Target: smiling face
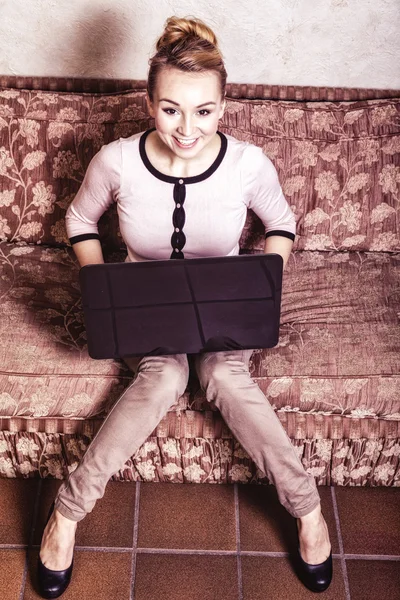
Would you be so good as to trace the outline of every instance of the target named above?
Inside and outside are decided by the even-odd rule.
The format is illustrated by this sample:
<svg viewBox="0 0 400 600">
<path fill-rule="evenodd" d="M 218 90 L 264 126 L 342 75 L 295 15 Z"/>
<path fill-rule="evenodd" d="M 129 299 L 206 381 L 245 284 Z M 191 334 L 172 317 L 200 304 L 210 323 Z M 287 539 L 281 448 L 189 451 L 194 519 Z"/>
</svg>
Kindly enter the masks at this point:
<svg viewBox="0 0 400 600">
<path fill-rule="evenodd" d="M 203 153 L 205 149 L 215 138 L 218 127 L 218 121 L 223 115 L 225 104 L 222 98 L 219 77 L 215 72 L 211 71 L 200 73 L 189 73 L 173 68 L 168 67 L 161 70 L 158 76 L 152 103 L 147 96 L 147 101 L 150 114 L 155 120 L 156 131 L 160 139 L 173 154 L 184 159 L 191 159 Z"/>
</svg>

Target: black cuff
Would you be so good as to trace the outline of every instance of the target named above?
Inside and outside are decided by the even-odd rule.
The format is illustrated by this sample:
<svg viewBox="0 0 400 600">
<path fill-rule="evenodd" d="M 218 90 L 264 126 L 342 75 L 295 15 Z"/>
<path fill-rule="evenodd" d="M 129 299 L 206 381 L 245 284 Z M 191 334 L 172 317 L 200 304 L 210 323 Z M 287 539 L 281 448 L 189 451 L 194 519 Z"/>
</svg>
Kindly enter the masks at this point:
<svg viewBox="0 0 400 600">
<path fill-rule="evenodd" d="M 83 234 L 71 237 L 69 240 L 70 244 L 72 245 L 76 243 L 90 239 L 95 239 L 100 240 L 100 238 L 99 234 L 95 233 L 86 233 L 88 234 Z"/>
<path fill-rule="evenodd" d="M 282 236 L 290 239 L 293 241 L 295 241 L 295 234 L 292 233 L 287 231 L 281 230 L 272 230 L 274 231 L 270 231 L 265 234 L 265 238 L 267 238 L 274 235 Z"/>
</svg>

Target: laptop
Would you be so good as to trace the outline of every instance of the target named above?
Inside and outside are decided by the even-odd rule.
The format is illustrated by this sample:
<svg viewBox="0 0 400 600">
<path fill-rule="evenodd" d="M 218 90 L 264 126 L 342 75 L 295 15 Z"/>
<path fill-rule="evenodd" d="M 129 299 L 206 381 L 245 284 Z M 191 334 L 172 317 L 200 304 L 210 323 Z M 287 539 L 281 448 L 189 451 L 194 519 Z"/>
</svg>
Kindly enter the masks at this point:
<svg viewBox="0 0 400 600">
<path fill-rule="evenodd" d="M 86 265 L 80 269 L 79 274 L 89 356 L 95 359 L 121 358 L 132 356 L 211 352 L 272 347 L 278 344 L 281 303 L 283 260 L 279 254 L 263 254 L 172 260 L 95 264 Z"/>
</svg>

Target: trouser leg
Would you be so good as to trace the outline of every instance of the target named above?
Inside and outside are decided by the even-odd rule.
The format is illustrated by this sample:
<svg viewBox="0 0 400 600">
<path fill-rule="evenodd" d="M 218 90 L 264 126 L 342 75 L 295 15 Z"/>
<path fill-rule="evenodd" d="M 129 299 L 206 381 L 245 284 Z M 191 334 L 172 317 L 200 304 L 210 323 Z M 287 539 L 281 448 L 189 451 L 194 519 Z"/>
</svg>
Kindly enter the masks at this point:
<svg viewBox="0 0 400 600">
<path fill-rule="evenodd" d="M 106 485 L 112 475 L 116 473 L 144 442 L 171 407 L 185 391 L 189 375 L 189 368 L 186 354 L 144 357 L 139 363 L 133 383 L 127 388 L 112 409 L 94 438 L 77 468 L 60 487 L 54 506 L 66 517 L 75 521 L 79 521 L 92 510 L 96 501 L 104 495 Z"/>
<path fill-rule="evenodd" d="M 201 353 L 195 357 L 194 362 L 201 386 L 205 392 L 208 401 L 215 404 L 233 434 L 255 463 L 276 487 L 280 502 L 293 517 L 303 517 L 319 505 L 320 500 L 314 477 L 306 472 L 291 442 L 272 407 L 258 386 L 252 379 L 247 366 L 253 350 Z"/>
</svg>

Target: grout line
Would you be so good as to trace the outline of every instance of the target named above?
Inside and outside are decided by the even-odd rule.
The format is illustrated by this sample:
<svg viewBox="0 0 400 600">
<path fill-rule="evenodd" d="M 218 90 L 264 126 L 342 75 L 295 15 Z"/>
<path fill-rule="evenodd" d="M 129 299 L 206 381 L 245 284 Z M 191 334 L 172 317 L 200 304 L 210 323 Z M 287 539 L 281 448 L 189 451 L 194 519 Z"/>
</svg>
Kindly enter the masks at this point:
<svg viewBox="0 0 400 600">
<path fill-rule="evenodd" d="M 288 557 L 292 554 L 288 552 L 256 551 L 235 551 L 213 550 L 189 549 L 163 548 L 141 548 L 135 547 L 134 552 L 138 554 L 155 554 L 204 555 L 227 556 L 250 556 L 273 557 Z M 336 559 L 354 560 L 385 561 L 400 561 L 400 555 L 381 555 L 332 553 L 332 557 Z M 132 552 L 132 548 L 127 547 L 79 546 L 75 546 L 75 550 L 86 552 L 125 553 Z M 38 544 L 29 546 L 20 544 L 0 544 L 0 550 L 25 549 L 31 548 L 36 549 L 41 548 Z"/>
<path fill-rule="evenodd" d="M 288 552 L 282 552 L 262 551 L 243 551 L 241 555 L 248 556 L 273 557 L 286 558 L 287 558 L 291 556 L 292 555 Z"/>
<path fill-rule="evenodd" d="M 24 595 L 25 591 L 26 582 L 28 570 L 28 552 L 26 552 L 25 561 L 22 579 L 19 597 L 19 600 L 23 600 Z"/>
<path fill-rule="evenodd" d="M 243 600 L 243 590 L 242 573 L 241 552 L 240 529 L 240 523 L 239 500 L 239 491 L 238 484 L 234 482 L 234 496 L 235 518 L 236 537 L 237 559 L 238 587 L 238 600 Z"/>
<path fill-rule="evenodd" d="M 208 550 L 184 549 L 145 548 L 141 548 L 137 549 L 137 553 L 150 554 L 162 554 L 197 555 L 230 556 L 238 556 L 238 551 Z M 257 551 L 241 551 L 239 555 L 244 556 L 278 557 L 288 557 L 291 555 L 287 552 L 279 552 Z M 340 555 L 332 555 L 336 558 L 340 558 Z"/>
<path fill-rule="evenodd" d="M 232 551 L 216 550 L 188 549 L 164 548 L 148 548 L 137 548 L 133 551 L 138 554 L 157 554 L 198 555 L 232 556 L 237 556 L 238 552 L 235 550 Z M 75 550 L 86 552 L 90 551 L 95 552 L 116 553 L 121 552 L 123 553 L 132 552 L 132 548 L 124 547 L 110 547 L 88 546 L 75 546 Z M 242 551 L 240 555 L 280 557 L 288 557 L 290 553 L 280 552 L 246 551 Z M 0 546 L 0 550 L 9 549 L 26 549 L 28 546 L 5 545 Z M 39 549 L 40 545 L 33 545 L 31 549 Z M 340 555 L 334 555 L 335 557 L 339 557 Z"/>
<path fill-rule="evenodd" d="M 346 600 L 351 600 L 350 589 L 346 564 L 344 551 L 343 540 L 341 532 L 341 528 L 338 509 L 336 495 L 334 486 L 331 486 L 331 496 L 335 519 L 337 532 L 341 563 L 343 580 L 345 589 L 345 596 Z"/>
<path fill-rule="evenodd" d="M 235 551 L 190 549 L 162 548 L 136 548 L 135 551 L 138 554 L 155 554 L 204 555 L 227 556 L 237 556 L 239 552 Z M 90 546 L 75 546 L 76 551 L 88 552 L 125 553 L 132 552 L 132 548 L 126 547 L 112 547 Z M 393 555 L 386 555 L 382 556 L 376 555 L 344 555 L 346 559 L 385 560 L 400 561 L 400 556 Z M 254 551 L 241 551 L 240 556 L 289 557 L 290 552 Z M 28 545 L 4 544 L 0 544 L 0 550 L 24 549 L 28 550 Z M 38 550 L 41 546 L 36 544 L 29 548 Z M 342 554 L 332 554 L 333 558 L 341 558 Z"/>
<path fill-rule="evenodd" d="M 237 556 L 237 551 L 235 550 L 231 551 L 217 550 L 186 549 L 166 548 L 139 548 L 135 551 L 139 554 L 164 554 L 189 555 L 230 556 Z"/>
<path fill-rule="evenodd" d="M 132 548 L 120 547 L 103 547 L 81 546 L 75 546 L 73 551 L 92 552 L 117 553 L 119 552 L 121 553 L 125 553 L 132 552 Z"/>
<path fill-rule="evenodd" d="M 134 518 L 133 531 L 132 550 L 131 548 L 132 556 L 131 568 L 130 587 L 130 600 L 134 600 L 134 592 L 136 572 L 137 548 L 138 531 L 139 517 L 139 508 L 140 500 L 141 482 L 139 479 L 135 484 L 135 495 Z"/>
<path fill-rule="evenodd" d="M 400 561 L 400 555 L 374 555 L 354 554 L 345 554 L 344 556 L 346 560 L 361 560 L 392 561 Z"/>
<path fill-rule="evenodd" d="M 212 550 L 190 549 L 162 548 L 139 548 L 135 547 L 136 554 L 157 554 L 200 555 L 231 556 L 237 556 L 240 553 L 236 551 Z M 378 561 L 385 561 L 400 562 L 400 555 L 382 555 L 360 554 L 349 554 L 333 553 L 332 557 L 336 559 Z M 75 546 L 75 550 L 84 552 L 127 553 L 132 552 L 132 547 Z M 241 556 L 249 556 L 276 557 L 285 558 L 292 555 L 288 552 L 256 551 L 240 551 Z M 0 550 L 18 550 L 39 549 L 41 545 L 15 544 L 0 544 Z"/>
</svg>

